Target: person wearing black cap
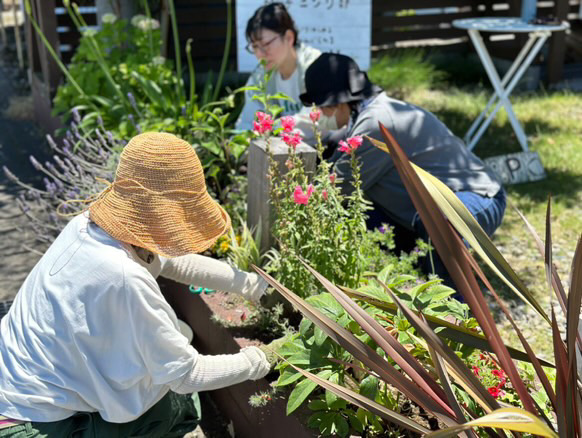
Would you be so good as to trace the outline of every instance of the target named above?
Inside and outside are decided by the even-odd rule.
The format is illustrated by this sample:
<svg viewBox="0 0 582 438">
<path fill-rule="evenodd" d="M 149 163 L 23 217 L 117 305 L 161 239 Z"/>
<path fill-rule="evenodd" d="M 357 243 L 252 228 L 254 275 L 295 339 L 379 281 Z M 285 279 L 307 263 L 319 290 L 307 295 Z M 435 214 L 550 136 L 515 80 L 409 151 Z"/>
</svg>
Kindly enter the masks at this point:
<svg viewBox="0 0 582 438">
<path fill-rule="evenodd" d="M 391 98 L 377 86 L 370 82 L 365 72 L 361 71 L 353 59 L 339 54 L 324 53 L 310 65 L 306 72 L 305 81 L 306 92 L 299 96 L 305 106 L 317 105 L 322 111 L 322 117 L 335 119 L 339 128 L 347 125 L 347 137 L 365 136 L 384 141 L 379 128 L 379 122 L 388 129 L 405 152 L 410 160 L 439 179 L 451 189 L 471 212 L 489 236 L 501 225 L 506 203 L 505 192 L 498 178 L 480 159 L 467 149 L 463 141 L 454 135 L 435 115 L 417 106 Z M 396 248 L 408 251 L 412 249 L 417 238 L 429 239 L 427 233 L 389 155 L 374 146 L 365 138 L 363 143 L 355 152 L 361 164 L 362 191 L 374 203 L 367 222 L 368 229 L 378 228 L 384 223 L 394 226 Z M 330 159 L 334 164 L 334 170 L 341 181 L 342 191 L 348 193 L 352 190 L 350 156 L 336 150 Z M 435 266 L 435 270 L 442 275 L 444 267 Z M 428 265 L 422 268 L 429 271 Z"/>
</svg>

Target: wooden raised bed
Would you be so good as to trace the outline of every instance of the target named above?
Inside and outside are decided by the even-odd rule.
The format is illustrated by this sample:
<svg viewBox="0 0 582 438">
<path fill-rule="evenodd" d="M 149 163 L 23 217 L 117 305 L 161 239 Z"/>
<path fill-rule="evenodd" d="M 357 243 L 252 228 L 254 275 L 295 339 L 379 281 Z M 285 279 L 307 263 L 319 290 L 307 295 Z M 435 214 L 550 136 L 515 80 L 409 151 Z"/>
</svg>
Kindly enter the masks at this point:
<svg viewBox="0 0 582 438">
<path fill-rule="evenodd" d="M 264 407 L 256 408 L 251 407 L 249 403 L 250 396 L 263 391 L 269 391 L 271 387 L 265 378 L 255 381 L 248 381 L 226 388 L 209 392 L 211 397 L 222 413 L 233 422 L 237 438 L 300 438 L 317 436 L 316 431 L 307 428 L 305 421 L 294 415 L 286 416 L 286 401 L 285 397 L 276 397 Z M 190 325 L 194 332 L 193 344 L 198 351 L 204 354 L 226 354 L 238 352 L 242 346 L 250 345 L 248 340 L 236 339 L 228 329 L 212 320 L 213 312 L 203 296 L 190 293 L 188 286 L 176 283 L 172 281 L 160 278 L 159 283 L 164 296 L 177 313 L 178 317 Z"/>
</svg>

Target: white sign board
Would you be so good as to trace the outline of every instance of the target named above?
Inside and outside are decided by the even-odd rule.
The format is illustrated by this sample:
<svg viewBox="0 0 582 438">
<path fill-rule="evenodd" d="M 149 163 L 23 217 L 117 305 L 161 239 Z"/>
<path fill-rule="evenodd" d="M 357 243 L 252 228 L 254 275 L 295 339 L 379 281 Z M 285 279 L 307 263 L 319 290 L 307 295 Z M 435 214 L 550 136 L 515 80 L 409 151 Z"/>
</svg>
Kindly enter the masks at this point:
<svg viewBox="0 0 582 438">
<path fill-rule="evenodd" d="M 299 34 L 299 41 L 325 52 L 333 52 L 345 54 L 353 58 L 363 70 L 368 70 L 370 63 L 371 29 L 371 0 L 282 0 L 296 24 Z M 238 68 L 239 72 L 251 72 L 259 63 L 254 55 L 246 51 L 245 47 L 247 43 L 245 32 L 248 21 L 257 8 L 273 1 L 263 0 L 237 0 L 236 5 L 237 49 Z"/>
</svg>

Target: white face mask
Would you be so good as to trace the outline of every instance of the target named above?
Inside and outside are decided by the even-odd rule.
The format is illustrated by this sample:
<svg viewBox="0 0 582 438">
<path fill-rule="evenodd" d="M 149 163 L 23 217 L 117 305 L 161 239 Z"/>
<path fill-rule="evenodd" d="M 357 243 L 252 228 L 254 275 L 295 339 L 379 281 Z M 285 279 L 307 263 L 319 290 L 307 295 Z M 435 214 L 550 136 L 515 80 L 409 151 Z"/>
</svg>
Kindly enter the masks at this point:
<svg viewBox="0 0 582 438">
<path fill-rule="evenodd" d="M 336 130 L 338 129 L 338 125 L 336 117 L 337 108 L 336 108 L 331 116 L 326 116 L 326 115 L 322 113 L 319 120 L 318 125 L 320 129 L 329 131 Z"/>
</svg>

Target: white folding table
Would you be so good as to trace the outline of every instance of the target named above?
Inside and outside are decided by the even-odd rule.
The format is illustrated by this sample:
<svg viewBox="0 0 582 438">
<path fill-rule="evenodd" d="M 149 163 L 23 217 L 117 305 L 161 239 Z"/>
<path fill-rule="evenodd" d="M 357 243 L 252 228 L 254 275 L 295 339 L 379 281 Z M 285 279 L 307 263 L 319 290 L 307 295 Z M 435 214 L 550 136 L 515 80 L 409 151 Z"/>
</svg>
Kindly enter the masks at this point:
<svg viewBox="0 0 582 438">
<path fill-rule="evenodd" d="M 531 24 L 519 18 L 509 17 L 481 17 L 475 18 L 453 20 L 453 26 L 462 29 L 466 29 L 493 86 L 494 92 L 486 107 L 472 124 L 465 136 L 465 141 L 469 150 L 473 149 L 501 107 L 505 108 L 510 122 L 523 151 L 528 151 L 527 138 L 522 127 L 518 121 L 512 107 L 509 97 L 512 91 L 545 43 L 552 32 L 562 31 L 570 27 L 566 21 L 560 24 Z M 500 33 L 525 33 L 529 34 L 528 40 L 502 79 L 500 78 L 483 41 L 481 32 Z"/>
</svg>

